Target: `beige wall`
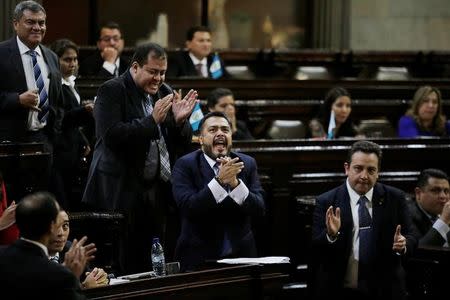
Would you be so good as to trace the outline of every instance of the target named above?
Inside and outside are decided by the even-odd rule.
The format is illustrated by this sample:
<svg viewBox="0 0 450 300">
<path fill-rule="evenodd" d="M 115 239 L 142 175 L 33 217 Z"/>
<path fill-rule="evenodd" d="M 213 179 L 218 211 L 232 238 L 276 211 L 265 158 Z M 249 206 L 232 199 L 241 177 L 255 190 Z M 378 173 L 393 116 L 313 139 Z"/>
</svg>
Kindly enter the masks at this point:
<svg viewBox="0 0 450 300">
<path fill-rule="evenodd" d="M 349 48 L 356 50 L 450 50 L 450 0 L 351 0 L 350 11 L 350 39 Z"/>
</svg>

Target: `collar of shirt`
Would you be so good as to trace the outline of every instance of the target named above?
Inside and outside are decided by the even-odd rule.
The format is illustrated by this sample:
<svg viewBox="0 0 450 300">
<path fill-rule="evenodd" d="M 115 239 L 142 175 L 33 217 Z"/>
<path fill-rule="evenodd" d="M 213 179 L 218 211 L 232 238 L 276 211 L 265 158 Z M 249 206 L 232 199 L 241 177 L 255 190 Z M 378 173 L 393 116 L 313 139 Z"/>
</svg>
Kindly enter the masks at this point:
<svg viewBox="0 0 450 300">
<path fill-rule="evenodd" d="M 214 169 L 214 166 L 216 163 L 217 162 L 204 153 L 203 154 L 204 156 L 209 165 L 210 165 L 211 169 L 215 170 Z"/>
<path fill-rule="evenodd" d="M 417 203 L 420 210 L 428 217 L 430 221 L 434 223 L 435 222 L 438 217 L 439 219 L 439 215 L 435 216 L 432 215 L 425 210 L 420 204 L 421 203 L 415 202 Z"/>
<path fill-rule="evenodd" d="M 194 66 L 200 63 L 201 64 L 204 66 L 208 65 L 207 64 L 207 58 L 205 57 L 201 60 L 200 60 L 194 56 L 190 51 L 189 54 L 190 57 L 193 62 Z"/>
<path fill-rule="evenodd" d="M 72 75 L 70 76 L 66 79 L 67 78 L 62 78 L 62 84 L 69 86 L 73 88 L 74 88 L 75 84 L 75 82 L 76 76 Z"/>
<path fill-rule="evenodd" d="M 373 187 L 364 195 L 360 195 L 355 191 L 353 189 L 350 185 L 348 179 L 346 181 L 347 189 L 349 193 L 351 206 L 354 207 L 356 207 L 358 201 L 361 196 L 366 196 L 366 197 L 368 200 L 369 205 L 369 209 L 370 211 L 373 195 Z"/>
<path fill-rule="evenodd" d="M 49 255 L 49 259 L 51 260 L 54 259 L 58 261 L 59 261 L 59 252 L 57 252 L 53 255 Z"/>
<path fill-rule="evenodd" d="M 21 237 L 21 239 L 25 241 L 33 244 L 41 248 L 44 252 L 47 257 L 49 256 L 47 247 L 43 244 L 37 241 L 32 240 Z"/>
<path fill-rule="evenodd" d="M 26 46 L 18 37 L 16 37 L 17 39 L 18 46 L 20 54 L 22 55 L 26 53 L 30 50 L 32 50 L 36 51 L 39 56 L 42 56 L 42 52 L 39 46 L 34 49 L 31 49 Z"/>
</svg>

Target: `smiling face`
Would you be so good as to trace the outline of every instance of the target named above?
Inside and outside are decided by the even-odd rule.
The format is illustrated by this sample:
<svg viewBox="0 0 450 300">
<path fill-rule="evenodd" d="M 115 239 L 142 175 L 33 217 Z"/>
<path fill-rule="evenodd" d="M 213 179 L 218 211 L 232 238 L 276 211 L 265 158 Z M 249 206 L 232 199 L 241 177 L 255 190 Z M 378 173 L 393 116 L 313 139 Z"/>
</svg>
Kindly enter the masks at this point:
<svg viewBox="0 0 450 300">
<path fill-rule="evenodd" d="M 222 117 L 213 116 L 207 119 L 203 125 L 199 139 L 203 152 L 211 158 L 215 160 L 218 156 L 226 156 L 230 153 L 232 145 L 232 135 L 230 125 L 226 119 Z"/>
<path fill-rule="evenodd" d="M 18 20 L 14 20 L 13 23 L 15 31 L 20 40 L 28 47 L 31 49 L 35 49 L 42 41 L 45 35 L 46 29 L 46 17 L 45 13 L 41 11 L 37 12 L 33 12 L 30 10 L 24 10 L 22 17 Z"/>
<path fill-rule="evenodd" d="M 351 158 L 351 163 L 344 163 L 345 173 L 348 178 L 349 183 L 352 188 L 356 192 L 360 195 L 366 194 L 375 184 L 378 178 L 379 169 L 378 168 L 379 161 L 377 155 L 374 153 L 366 153 L 359 151 L 353 154 Z"/>
<path fill-rule="evenodd" d="M 337 125 L 343 124 L 346 121 L 350 114 L 352 109 L 351 106 L 351 99 L 347 96 L 340 96 L 333 102 L 332 107 L 333 112 L 334 110 L 335 117 L 335 121 Z"/>
<path fill-rule="evenodd" d="M 50 255 L 54 255 L 58 252 L 62 251 L 67 241 L 70 232 L 69 219 L 68 214 L 64 211 L 60 211 L 58 215 L 56 224 L 56 229 L 52 233 L 49 243 L 48 250 Z"/>
<path fill-rule="evenodd" d="M 147 93 L 152 95 L 156 94 L 158 90 L 165 80 L 165 75 L 167 68 L 167 61 L 165 57 L 155 57 L 152 52 L 148 56 L 147 62 L 141 66 L 137 62 L 133 62 L 131 68 L 131 73 L 136 85 L 143 89 Z"/>
</svg>

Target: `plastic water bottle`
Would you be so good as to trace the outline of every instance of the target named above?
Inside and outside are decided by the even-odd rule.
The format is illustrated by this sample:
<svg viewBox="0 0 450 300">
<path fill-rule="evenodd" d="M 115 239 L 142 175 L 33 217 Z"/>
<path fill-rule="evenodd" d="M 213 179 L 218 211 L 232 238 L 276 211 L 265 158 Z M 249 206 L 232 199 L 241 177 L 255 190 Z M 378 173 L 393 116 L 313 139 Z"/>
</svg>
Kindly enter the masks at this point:
<svg viewBox="0 0 450 300">
<path fill-rule="evenodd" d="M 162 246 L 159 241 L 159 238 L 153 238 L 152 246 L 151 251 L 151 258 L 153 269 L 153 270 L 157 276 L 165 276 L 166 274 L 165 260 L 164 251 Z"/>
</svg>

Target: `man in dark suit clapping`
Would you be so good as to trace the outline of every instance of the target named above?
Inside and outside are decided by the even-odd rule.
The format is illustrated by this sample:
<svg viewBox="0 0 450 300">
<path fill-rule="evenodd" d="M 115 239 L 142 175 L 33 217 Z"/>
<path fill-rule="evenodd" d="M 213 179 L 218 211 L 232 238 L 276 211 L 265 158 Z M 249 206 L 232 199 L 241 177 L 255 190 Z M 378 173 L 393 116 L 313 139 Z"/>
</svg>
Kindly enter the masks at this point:
<svg viewBox="0 0 450 300">
<path fill-rule="evenodd" d="M 211 112 L 205 116 L 199 124 L 201 149 L 181 157 L 175 164 L 173 172 L 173 194 L 181 216 L 182 226 L 176 249 L 176 258 L 180 260 L 182 270 L 193 270 L 200 267 L 206 260 L 227 257 L 253 257 L 257 255 L 255 242 L 251 227 L 251 218 L 265 215 L 265 207 L 262 188 L 260 184 L 255 160 L 251 157 L 242 153 L 232 152 L 232 133 L 230 121 L 220 112 Z"/>
<path fill-rule="evenodd" d="M 313 221 L 313 234 L 312 238 L 314 258 L 313 262 L 314 276 L 314 295 L 321 299 L 327 296 L 344 296 L 348 299 L 404 299 L 406 295 L 404 272 L 402 265 L 402 256 L 412 254 L 416 246 L 417 241 L 414 235 L 404 193 L 397 189 L 377 182 L 381 161 L 382 153 L 378 144 L 368 141 L 358 141 L 352 145 L 344 166 L 347 179 L 345 183 L 340 186 L 317 197 Z"/>
</svg>

